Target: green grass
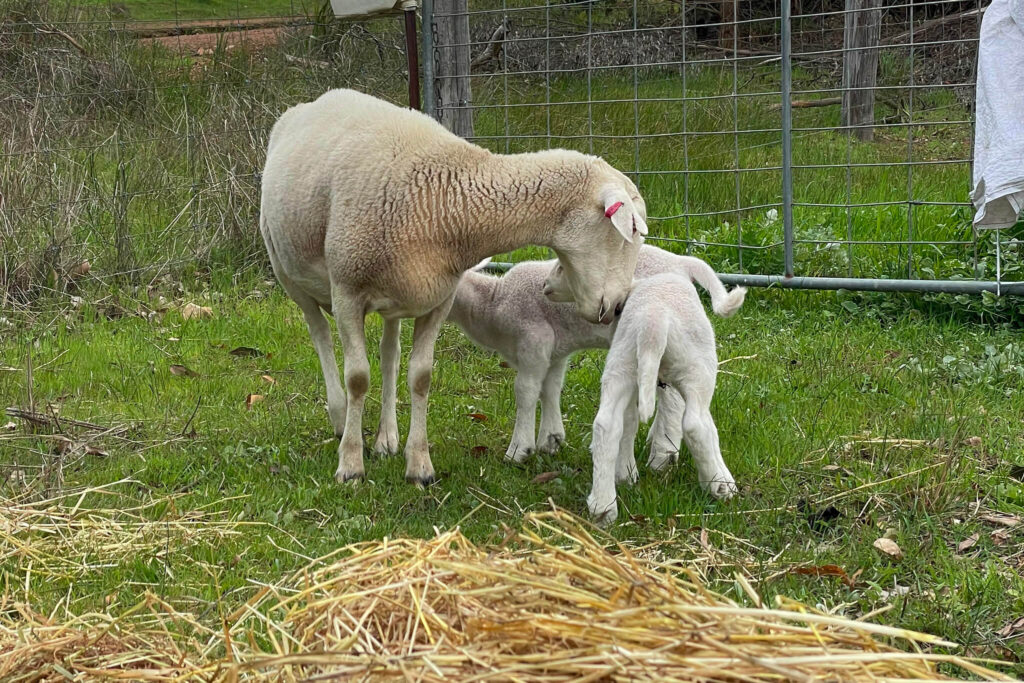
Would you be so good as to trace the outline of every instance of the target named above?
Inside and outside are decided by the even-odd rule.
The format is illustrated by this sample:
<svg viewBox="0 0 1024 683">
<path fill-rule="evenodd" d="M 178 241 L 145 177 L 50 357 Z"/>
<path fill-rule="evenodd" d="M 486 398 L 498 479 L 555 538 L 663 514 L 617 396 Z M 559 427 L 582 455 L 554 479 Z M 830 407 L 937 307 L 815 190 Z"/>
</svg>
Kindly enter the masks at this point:
<svg viewBox="0 0 1024 683">
<path fill-rule="evenodd" d="M 7 582 L 44 611 L 66 597 L 75 611 L 136 604 L 143 586 L 178 604 L 218 600 L 217 587 L 228 609 L 251 596 L 253 582 L 271 581 L 304 561 L 353 541 L 403 535 L 426 536 L 460 522 L 468 535 L 480 541 L 500 539 L 502 524 L 515 525 L 522 512 L 554 503 L 583 514 L 590 481 L 588 434 L 596 410 L 602 354 L 586 353 L 572 363 L 563 400 L 569 444 L 560 455 L 539 457 L 518 468 L 502 461 L 513 418 L 512 373 L 448 325 L 439 339 L 429 417 L 433 461 L 441 481 L 424 491 L 403 482 L 403 459 L 367 456 L 368 481 L 358 485 L 335 484 L 336 448 L 324 407 L 323 380 L 299 311 L 277 287 L 255 281 L 239 289 L 177 295 L 215 308 L 213 319 L 184 321 L 172 310 L 151 320 L 115 313 L 139 305 L 128 293 L 113 294 L 69 312 L 13 319 L 0 344 L 0 380 L 0 403 L 26 405 L 26 354 L 30 349 L 35 369 L 32 390 L 37 406 L 58 405 L 60 417 L 132 427 L 128 439 L 104 437 L 92 442 L 110 455 L 69 458 L 59 475 L 51 439 L 19 430 L 0 436 L 1 496 L 36 495 L 130 479 L 115 488 L 122 497 L 90 495 L 81 502 L 80 513 L 177 495 L 172 508 L 161 506 L 146 514 L 174 517 L 200 508 L 236 519 L 267 524 L 234 537 L 121 560 L 113 566 L 43 581 L 39 562 L 19 555 L 3 560 Z M 704 527 L 725 564 L 709 574 L 716 588 L 735 595 L 731 574 L 739 563 L 765 596 L 783 594 L 855 615 L 892 604 L 879 620 L 933 632 L 968 646 L 971 653 L 1020 658 L 1024 651 L 1014 640 L 1001 643 L 995 632 L 1024 609 L 1020 532 L 997 546 L 993 526 L 979 519 L 986 512 L 1024 513 L 1019 417 L 1024 411 L 1024 352 L 1016 345 L 999 361 L 985 348 L 1020 344 L 1018 335 L 992 328 L 963 326 L 912 313 L 886 318 L 869 308 L 850 314 L 833 295 L 755 290 L 736 319 L 715 319 L 720 359 L 754 355 L 725 365 L 713 406 L 724 455 L 742 489 L 739 498 L 723 505 L 700 493 L 688 458 L 664 476 L 643 470 L 638 485 L 620 488 L 619 538 L 692 538 Z M 834 580 L 786 573 L 793 566 L 825 564 L 862 572 L 853 590 Z M 880 557 L 871 543 L 888 532 L 907 555 L 898 565 Z M 930 441 L 928 446 L 845 445 L 858 435 Z M 375 385 L 363 429 L 370 443 L 379 407 Z M 400 383 L 400 424 L 407 430 L 408 408 L 404 377 Z M 255 347 L 267 356 L 238 358 L 227 353 L 237 346 Z M 976 532 L 978 545 L 961 555 L 955 546 Z M 556 480 L 536 485 L 530 480 L 544 471 L 560 472 Z M 186 365 L 199 377 L 171 375 L 171 364 Z M 248 411 L 245 404 L 250 392 L 266 396 Z"/>
</svg>

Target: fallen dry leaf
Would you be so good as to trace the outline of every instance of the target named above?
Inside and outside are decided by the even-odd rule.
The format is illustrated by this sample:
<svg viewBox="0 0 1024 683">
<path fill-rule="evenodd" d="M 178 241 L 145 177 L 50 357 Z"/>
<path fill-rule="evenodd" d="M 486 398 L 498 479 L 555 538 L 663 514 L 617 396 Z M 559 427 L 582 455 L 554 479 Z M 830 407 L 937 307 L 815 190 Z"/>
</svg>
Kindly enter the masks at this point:
<svg viewBox="0 0 1024 683">
<path fill-rule="evenodd" d="M 168 367 L 172 375 L 178 376 L 197 377 L 198 373 L 182 365 L 173 364 Z"/>
<path fill-rule="evenodd" d="M 1010 528 L 1017 526 L 1021 521 L 1020 517 L 1014 515 L 999 513 L 990 513 L 986 514 L 980 515 L 980 519 L 998 525 L 1004 526 Z"/>
<path fill-rule="evenodd" d="M 1011 537 L 1011 532 L 1007 529 L 999 529 L 991 533 L 990 537 L 994 545 L 999 546 L 1005 546 L 1009 544 Z"/>
<path fill-rule="evenodd" d="M 186 303 L 181 309 L 181 315 L 184 320 L 189 320 L 193 318 L 209 318 L 213 316 L 212 308 L 203 306 L 200 306 L 193 303 Z"/>
<path fill-rule="evenodd" d="M 246 409 L 251 410 L 253 405 L 256 403 L 264 400 L 264 396 L 259 394 L 248 394 L 246 400 Z"/>
<path fill-rule="evenodd" d="M 250 347 L 240 346 L 229 351 L 229 354 L 237 357 L 258 357 L 264 355 L 260 350 Z"/>
<path fill-rule="evenodd" d="M 484 414 L 480 413 L 469 413 L 466 415 L 473 420 L 478 422 L 482 422 L 487 421 L 488 417 Z"/>
<path fill-rule="evenodd" d="M 1007 623 L 997 634 L 1003 637 L 1008 637 L 1020 632 L 1024 632 L 1024 617 L 1019 617 Z"/>
<path fill-rule="evenodd" d="M 536 484 L 543 484 L 551 481 L 559 477 L 560 473 L 556 471 L 551 471 L 539 474 L 532 479 L 531 483 Z"/>
<path fill-rule="evenodd" d="M 903 557 L 902 551 L 896 542 L 888 538 L 883 537 L 876 540 L 873 544 L 874 548 L 887 557 L 895 561 L 900 561 Z"/>
<path fill-rule="evenodd" d="M 2 427 L 3 431 L 13 431 L 17 429 L 17 424 L 13 422 L 8 422 Z"/>
<path fill-rule="evenodd" d="M 980 533 L 974 533 L 969 537 L 962 541 L 957 545 L 957 552 L 962 553 L 976 545 L 980 537 Z"/>
<path fill-rule="evenodd" d="M 470 453 L 473 457 L 478 458 L 484 456 L 488 452 L 489 448 L 486 446 L 478 445 L 471 448 Z"/>
<path fill-rule="evenodd" d="M 976 448 L 982 446 L 982 438 L 977 436 L 973 436 L 968 438 L 963 442 L 968 446 Z"/>
<path fill-rule="evenodd" d="M 852 588 L 855 584 L 854 580 L 840 567 L 836 565 L 820 565 L 822 566 L 798 567 L 791 569 L 789 573 L 813 576 L 838 576 L 843 583 Z"/>
<path fill-rule="evenodd" d="M 705 551 L 712 554 L 715 550 L 710 546 L 708 530 L 706 528 L 702 528 L 699 535 L 699 540 L 700 544 Z"/>
<path fill-rule="evenodd" d="M 266 375 L 261 375 L 261 379 L 268 383 L 272 385 L 276 384 L 276 381 L 272 376 L 264 374 Z"/>
<path fill-rule="evenodd" d="M 108 457 L 109 453 L 101 449 L 92 446 L 88 446 L 85 450 L 86 455 L 91 455 L 99 457 Z"/>
</svg>

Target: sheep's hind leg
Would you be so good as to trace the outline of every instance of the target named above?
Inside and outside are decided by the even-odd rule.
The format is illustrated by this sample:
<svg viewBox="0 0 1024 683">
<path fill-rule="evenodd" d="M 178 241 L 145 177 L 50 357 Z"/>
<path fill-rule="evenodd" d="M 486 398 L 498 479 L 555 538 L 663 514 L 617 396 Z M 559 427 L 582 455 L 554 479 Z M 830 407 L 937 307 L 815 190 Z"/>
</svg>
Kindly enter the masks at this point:
<svg viewBox="0 0 1024 683">
<path fill-rule="evenodd" d="M 556 453 L 561 447 L 565 440 L 565 431 L 560 410 L 560 396 L 562 391 L 568 358 L 555 359 L 551 364 L 544 380 L 541 392 L 541 418 L 540 429 L 537 441 L 537 449 L 550 454 Z"/>
<path fill-rule="evenodd" d="M 536 362 L 520 362 L 514 385 L 516 404 L 516 416 L 512 439 L 504 457 L 519 464 L 528 459 L 535 449 L 536 407 L 540 396 L 543 378 L 538 369 L 543 373 L 543 368 L 538 368 Z"/>
<path fill-rule="evenodd" d="M 626 382 L 602 381 L 600 406 L 593 427 L 591 450 L 593 462 L 593 472 L 592 489 L 587 499 L 588 510 L 599 524 L 611 524 L 617 517 L 616 473 L 620 442 L 623 436 L 623 418 L 628 401 L 637 402 L 635 390 Z"/>
<path fill-rule="evenodd" d="M 399 368 L 401 341 L 400 342 L 401 319 L 384 319 L 382 335 L 380 343 L 380 362 L 382 382 L 382 397 L 380 419 L 374 449 L 375 454 L 390 455 L 397 453 L 399 448 L 399 438 L 397 422 L 396 393 L 397 379 Z"/>
<path fill-rule="evenodd" d="M 278 272 L 278 278 L 285 290 L 297 304 L 302 312 L 310 334 L 311 339 L 319 359 L 326 386 L 328 412 L 335 435 L 341 439 L 344 431 L 346 418 L 346 396 L 341 384 L 331 329 L 317 302 L 289 279 Z"/>
<path fill-rule="evenodd" d="M 682 425 L 684 410 L 684 403 L 682 397 L 674 388 L 660 385 L 657 391 L 657 411 L 648 435 L 648 440 L 650 444 L 648 466 L 655 471 L 662 471 L 678 460 L 678 455 L 682 442 Z"/>
<path fill-rule="evenodd" d="M 413 342 L 409 360 L 408 381 L 411 398 L 411 410 L 410 427 L 405 449 L 406 467 L 406 480 L 412 483 L 427 486 L 435 480 L 435 473 L 430 459 L 426 427 L 427 409 L 435 343 L 441 327 L 452 305 L 454 294 L 440 306 L 415 320 Z"/>
<path fill-rule="evenodd" d="M 370 369 L 365 346 L 365 317 L 361 302 L 355 301 L 336 288 L 332 289 L 332 308 L 343 346 L 345 382 L 348 394 L 348 402 L 344 432 L 339 447 L 339 464 L 335 477 L 339 482 L 365 477 L 363 461 L 363 441 L 361 426 L 364 403 L 369 386 Z"/>
<path fill-rule="evenodd" d="M 635 399 L 627 402 L 623 410 L 623 426 L 616 463 L 616 483 L 627 484 L 634 484 L 638 478 L 638 471 L 635 459 L 634 449 L 636 434 L 638 429 L 639 419 L 637 401 Z"/>
<path fill-rule="evenodd" d="M 718 432 L 709 408 L 713 391 L 713 381 L 710 390 L 706 387 L 684 387 L 684 397 L 686 404 L 683 422 L 683 438 L 695 461 L 700 485 L 713 496 L 720 499 L 729 499 L 738 492 L 732 475 L 721 456 Z"/>
</svg>

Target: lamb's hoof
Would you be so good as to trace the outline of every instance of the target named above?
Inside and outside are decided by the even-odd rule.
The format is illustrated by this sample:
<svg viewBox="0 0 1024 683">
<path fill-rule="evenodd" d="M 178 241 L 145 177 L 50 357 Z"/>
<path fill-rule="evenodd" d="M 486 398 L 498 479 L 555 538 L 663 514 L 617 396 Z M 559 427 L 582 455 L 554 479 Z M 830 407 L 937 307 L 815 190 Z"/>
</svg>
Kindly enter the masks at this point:
<svg viewBox="0 0 1024 683">
<path fill-rule="evenodd" d="M 638 480 L 638 471 L 635 465 L 627 471 L 616 473 L 616 483 L 621 484 L 630 485 L 635 484 Z"/>
<path fill-rule="evenodd" d="M 374 446 L 373 451 L 376 455 L 385 456 L 396 455 L 399 451 L 399 440 L 397 434 L 378 432 Z"/>
<path fill-rule="evenodd" d="M 350 472 L 339 468 L 335 474 L 335 478 L 338 483 L 354 482 L 355 483 L 365 480 L 365 470 L 352 471 Z"/>
<path fill-rule="evenodd" d="M 715 498 L 721 500 L 728 500 L 738 493 L 738 488 L 732 479 L 725 480 L 723 479 L 714 481 L 708 482 L 705 487 L 708 492 Z"/>
<path fill-rule="evenodd" d="M 607 526 L 615 522 L 618 513 L 617 508 L 617 499 L 613 499 L 610 504 L 606 503 L 597 503 L 588 498 L 588 509 L 595 523 L 600 526 Z"/>
<path fill-rule="evenodd" d="M 520 445 L 514 443 L 509 446 L 506 452 L 505 456 L 505 460 L 520 464 L 524 463 L 533 454 L 534 448 Z"/>
<path fill-rule="evenodd" d="M 648 460 L 648 465 L 651 470 L 657 472 L 662 472 L 670 468 L 677 460 L 678 454 L 674 452 L 662 452 L 651 454 Z"/>
<path fill-rule="evenodd" d="M 546 438 L 542 437 L 540 441 L 541 445 L 538 446 L 537 450 L 549 454 L 556 454 L 564 443 L 565 438 L 565 434 L 553 434 L 548 435 Z"/>
</svg>

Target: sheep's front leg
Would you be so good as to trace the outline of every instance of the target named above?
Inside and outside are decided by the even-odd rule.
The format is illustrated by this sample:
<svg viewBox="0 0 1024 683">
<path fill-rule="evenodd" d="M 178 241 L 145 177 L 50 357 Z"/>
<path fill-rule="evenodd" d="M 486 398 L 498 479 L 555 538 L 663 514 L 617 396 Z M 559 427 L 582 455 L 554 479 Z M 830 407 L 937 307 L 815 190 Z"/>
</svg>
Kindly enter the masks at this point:
<svg viewBox="0 0 1024 683">
<path fill-rule="evenodd" d="M 440 306 L 415 320 L 413 343 L 409 360 L 408 381 L 411 398 L 411 410 L 410 427 L 405 450 L 406 466 L 406 480 L 412 483 L 427 486 L 435 480 L 435 475 L 429 454 L 426 426 L 428 397 L 433 363 L 434 346 L 441 327 L 452 305 L 454 294 Z"/>
<path fill-rule="evenodd" d="M 361 426 L 364 403 L 369 386 L 370 369 L 365 346 L 365 320 L 361 302 L 352 299 L 336 288 L 332 293 L 332 306 L 343 348 L 345 385 L 348 393 L 348 400 L 344 432 L 339 447 L 339 463 L 335 478 L 340 482 L 365 477 L 362 453 L 363 445 Z"/>
<path fill-rule="evenodd" d="M 592 489 L 587 501 L 589 511 L 598 523 L 607 524 L 613 522 L 617 517 L 616 471 L 621 439 L 623 435 L 623 417 L 627 401 L 636 402 L 635 391 L 628 383 L 602 382 L 601 402 L 593 427 L 591 450 L 593 462 L 593 474 Z"/>
<path fill-rule="evenodd" d="M 681 395 L 672 387 L 659 385 L 657 392 L 657 411 L 648 436 L 650 444 L 648 466 L 655 471 L 662 471 L 677 461 L 682 442 L 682 424 L 685 405 Z"/>
<path fill-rule="evenodd" d="M 538 367 L 536 362 L 521 362 L 515 380 L 516 416 L 512 440 L 506 452 L 506 459 L 519 463 L 523 462 L 533 453 L 535 446 L 536 409 L 544 378 L 545 367 Z"/>
<path fill-rule="evenodd" d="M 401 319 L 384 319 L 382 335 L 380 343 L 380 362 L 382 382 L 382 396 L 380 420 L 374 448 L 375 454 L 390 455 L 397 453 L 399 448 L 399 438 L 397 422 L 396 389 L 400 358 L 401 340 L 400 342 Z"/>
<path fill-rule="evenodd" d="M 563 358 L 552 361 L 544 380 L 541 392 L 541 417 L 540 430 L 537 440 L 537 450 L 552 454 L 558 451 L 565 440 L 565 432 L 560 409 L 560 396 L 563 386 L 568 358 Z"/>
</svg>

